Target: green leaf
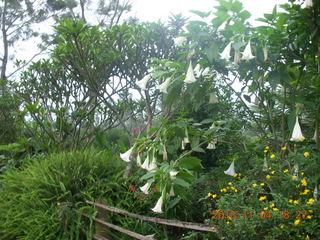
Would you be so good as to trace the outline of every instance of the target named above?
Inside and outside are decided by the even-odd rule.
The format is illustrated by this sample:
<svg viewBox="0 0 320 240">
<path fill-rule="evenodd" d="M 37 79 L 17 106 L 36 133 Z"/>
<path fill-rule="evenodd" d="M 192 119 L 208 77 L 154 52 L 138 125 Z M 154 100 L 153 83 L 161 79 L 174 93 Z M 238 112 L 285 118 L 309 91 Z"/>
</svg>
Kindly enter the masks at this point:
<svg viewBox="0 0 320 240">
<path fill-rule="evenodd" d="M 196 10 L 190 10 L 190 12 L 191 12 L 202 18 L 205 18 L 209 16 L 211 12 L 212 11 L 206 12 L 204 12 Z"/>
<path fill-rule="evenodd" d="M 170 209 L 177 205 L 181 199 L 180 197 L 175 197 L 174 199 L 170 201 L 168 205 L 168 209 Z"/>
<path fill-rule="evenodd" d="M 209 61 L 209 62 L 213 62 L 213 60 L 218 58 L 219 56 L 219 49 L 217 45 L 213 42 L 211 45 L 204 50 Z"/>
<path fill-rule="evenodd" d="M 180 159 L 178 165 L 179 167 L 184 168 L 189 170 L 193 170 L 200 171 L 204 168 L 203 167 L 201 164 L 201 160 L 199 158 L 195 157 L 187 157 Z"/>
<path fill-rule="evenodd" d="M 196 146 L 192 148 L 193 151 L 198 152 L 205 153 L 205 150 L 204 152 L 203 148 Z"/>
<path fill-rule="evenodd" d="M 183 187 L 189 187 L 190 185 L 191 184 L 182 179 L 177 177 L 177 178 L 173 180 L 173 183 L 179 185 Z"/>
</svg>

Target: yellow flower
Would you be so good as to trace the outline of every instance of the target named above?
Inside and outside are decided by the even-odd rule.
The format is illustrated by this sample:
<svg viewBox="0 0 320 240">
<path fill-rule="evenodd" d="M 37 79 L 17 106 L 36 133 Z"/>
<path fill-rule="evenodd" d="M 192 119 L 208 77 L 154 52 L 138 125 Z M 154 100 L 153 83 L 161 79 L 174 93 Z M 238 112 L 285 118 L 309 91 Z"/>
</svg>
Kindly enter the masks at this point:
<svg viewBox="0 0 320 240">
<path fill-rule="evenodd" d="M 293 200 L 291 199 L 289 199 L 289 203 L 293 203 Z"/>
<path fill-rule="evenodd" d="M 272 208 L 276 205 L 274 203 L 269 206 L 271 208 Z"/>
<path fill-rule="evenodd" d="M 313 210 L 308 210 L 308 212 L 313 213 Z"/>
<path fill-rule="evenodd" d="M 283 229 L 284 229 L 285 226 L 284 225 L 280 225 L 280 228 Z"/>
<path fill-rule="evenodd" d="M 271 154 L 270 157 L 272 159 L 276 157 L 276 155 L 275 154 Z"/>
<path fill-rule="evenodd" d="M 294 225 L 296 226 L 300 224 L 301 220 L 300 219 L 296 219 L 298 220 L 295 220 Z"/>
<path fill-rule="evenodd" d="M 254 188 L 258 185 L 254 183 L 254 184 L 251 185 L 253 186 Z"/>
<path fill-rule="evenodd" d="M 308 214 L 307 219 L 312 219 L 312 217 L 313 216 L 309 215 Z"/>
<path fill-rule="evenodd" d="M 272 171 L 271 174 L 275 174 L 275 171 Z"/>
<path fill-rule="evenodd" d="M 299 203 L 299 201 L 298 200 L 294 200 L 293 203 L 294 205 L 298 205 Z"/>
<path fill-rule="evenodd" d="M 228 182 L 228 185 L 232 185 L 233 183 L 232 182 Z"/>
<path fill-rule="evenodd" d="M 262 196 L 258 199 L 261 201 L 263 201 L 267 199 L 267 197 L 266 196 Z"/>
<path fill-rule="evenodd" d="M 297 180 L 297 176 L 292 176 L 292 180 Z"/>
<path fill-rule="evenodd" d="M 287 149 L 286 146 L 284 146 L 280 148 L 282 149 L 280 150 L 284 150 L 283 151 Z"/>
<path fill-rule="evenodd" d="M 307 203 L 307 204 L 311 205 L 316 201 L 312 198 L 310 198 Z"/>
<path fill-rule="evenodd" d="M 305 189 L 304 192 L 301 192 L 300 195 L 306 195 L 311 191 L 309 189 Z"/>
<path fill-rule="evenodd" d="M 305 178 L 301 180 L 302 187 L 303 186 L 307 186 L 307 182 Z"/>
<path fill-rule="evenodd" d="M 225 222 L 229 225 L 230 223 L 230 221 Z"/>
<path fill-rule="evenodd" d="M 271 178 L 270 175 L 266 175 L 266 179 L 269 180 Z"/>
<path fill-rule="evenodd" d="M 273 211 L 279 211 L 279 209 L 277 208 L 273 208 Z"/>
<path fill-rule="evenodd" d="M 233 175 L 233 177 L 237 177 L 239 175 L 237 173 Z"/>
<path fill-rule="evenodd" d="M 212 197 L 212 198 L 216 198 L 217 196 L 217 194 L 213 194 Z"/>
<path fill-rule="evenodd" d="M 62 204 L 59 202 L 57 202 L 57 206 L 60 206 Z"/>
<path fill-rule="evenodd" d="M 212 230 L 216 230 L 216 228 L 215 227 L 211 227 Z"/>
<path fill-rule="evenodd" d="M 263 186 L 266 184 L 262 183 L 259 185 L 263 187 Z"/>
<path fill-rule="evenodd" d="M 266 149 L 262 152 L 267 153 L 269 151 Z"/>
<path fill-rule="evenodd" d="M 235 190 L 235 187 L 232 186 L 231 189 L 234 190 Z"/>
<path fill-rule="evenodd" d="M 310 153 L 308 152 L 304 152 L 303 156 L 304 154 L 304 157 L 309 157 L 310 155 Z"/>
<path fill-rule="evenodd" d="M 266 210 L 264 211 L 268 210 L 268 207 L 266 207 L 262 209 Z"/>
<path fill-rule="evenodd" d="M 269 150 L 269 146 L 266 146 L 265 149 L 268 150 Z"/>
<path fill-rule="evenodd" d="M 236 189 L 233 191 L 238 192 L 238 190 Z"/>
<path fill-rule="evenodd" d="M 282 171 L 284 172 L 285 173 L 286 173 L 290 170 L 286 169 Z"/>
<path fill-rule="evenodd" d="M 272 168 L 270 167 L 267 169 L 272 170 Z"/>
<path fill-rule="evenodd" d="M 302 172 L 299 174 L 303 176 L 304 174 L 304 172 Z"/>
<path fill-rule="evenodd" d="M 305 239 L 306 240 L 310 240 L 310 238 L 308 234 Z"/>
<path fill-rule="evenodd" d="M 209 192 L 207 196 L 210 197 L 213 195 L 210 193 Z"/>
</svg>

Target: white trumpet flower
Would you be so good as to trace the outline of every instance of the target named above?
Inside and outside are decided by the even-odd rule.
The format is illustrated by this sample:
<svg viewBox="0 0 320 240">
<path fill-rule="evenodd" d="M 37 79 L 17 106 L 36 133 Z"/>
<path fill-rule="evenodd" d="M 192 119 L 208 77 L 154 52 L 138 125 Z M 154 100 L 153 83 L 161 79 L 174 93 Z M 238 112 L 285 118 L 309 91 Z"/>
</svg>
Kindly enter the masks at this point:
<svg viewBox="0 0 320 240">
<path fill-rule="evenodd" d="M 162 143 L 163 149 L 163 154 L 162 152 L 163 158 L 163 160 L 166 161 L 168 160 L 168 156 L 166 148 L 167 147 L 163 144 Z"/>
<path fill-rule="evenodd" d="M 251 41 L 249 41 L 245 48 L 243 53 L 242 54 L 242 60 L 249 60 L 254 58 L 255 56 L 252 55 L 251 46 Z"/>
<path fill-rule="evenodd" d="M 144 194 L 148 194 L 149 188 L 151 187 L 151 183 L 147 182 L 144 186 L 140 187 L 140 189 Z"/>
<path fill-rule="evenodd" d="M 146 169 L 147 170 L 149 166 L 149 156 L 147 153 L 147 157 L 144 162 L 141 166 L 142 169 Z"/>
<path fill-rule="evenodd" d="M 227 170 L 223 172 L 227 175 L 234 176 L 236 174 L 234 164 L 234 159 L 231 164 Z"/>
<path fill-rule="evenodd" d="M 137 159 L 137 166 L 140 167 L 141 167 L 141 159 L 140 154 L 138 154 Z"/>
<path fill-rule="evenodd" d="M 171 81 L 171 77 L 168 78 L 161 84 L 157 87 L 158 90 L 163 93 L 167 93 L 167 89 L 169 86 Z"/>
<path fill-rule="evenodd" d="M 155 169 L 156 167 L 157 169 L 157 167 L 156 163 L 155 158 L 149 165 L 147 169 L 149 171 L 151 171 Z"/>
<path fill-rule="evenodd" d="M 194 70 L 193 70 L 191 61 L 190 60 L 189 66 L 188 68 L 186 77 L 184 81 L 186 83 L 192 83 L 196 82 L 196 80 L 194 74 Z"/>
<path fill-rule="evenodd" d="M 313 6 L 313 1 L 311 0 L 305 0 L 304 4 L 304 8 L 312 8 Z"/>
<path fill-rule="evenodd" d="M 196 77 L 200 77 L 201 75 L 201 68 L 200 64 L 197 64 L 194 69 L 194 72 Z"/>
<path fill-rule="evenodd" d="M 236 52 L 235 50 L 234 59 L 234 63 L 233 61 L 234 65 L 239 65 L 240 64 L 241 54 L 239 50 L 237 50 Z"/>
<path fill-rule="evenodd" d="M 299 123 L 298 117 L 297 115 L 296 120 L 293 131 L 292 136 L 290 140 L 290 141 L 299 142 L 303 141 L 305 138 L 302 134 L 302 133 Z"/>
<path fill-rule="evenodd" d="M 265 157 L 263 167 L 263 171 L 267 171 L 268 169 L 268 165 L 267 160 Z"/>
<path fill-rule="evenodd" d="M 299 168 L 299 166 L 296 162 L 293 167 L 293 176 L 298 176 Z"/>
<path fill-rule="evenodd" d="M 316 202 L 318 199 L 318 191 L 317 184 L 316 184 L 313 194 L 313 196 Z"/>
<path fill-rule="evenodd" d="M 177 174 L 180 172 L 177 171 L 171 171 L 169 172 L 170 176 L 171 179 L 175 179 Z"/>
<path fill-rule="evenodd" d="M 229 43 L 225 48 L 222 53 L 220 53 L 221 60 L 222 59 L 229 60 L 231 57 L 230 52 L 231 54 L 231 50 L 232 42 L 229 42 Z"/>
<path fill-rule="evenodd" d="M 207 149 L 212 149 L 212 150 L 216 149 L 216 146 L 217 140 L 215 139 L 209 143 L 207 147 Z"/>
<path fill-rule="evenodd" d="M 151 74 L 147 74 L 144 78 L 139 81 L 136 82 L 137 85 L 143 90 L 147 90 L 146 86 L 148 82 L 151 78 Z"/>
<path fill-rule="evenodd" d="M 205 76 L 209 75 L 210 69 L 211 68 L 207 67 L 202 71 L 201 75 Z"/>
<path fill-rule="evenodd" d="M 187 38 L 182 36 L 180 36 L 173 39 L 174 40 L 174 44 L 177 46 L 183 46 L 187 40 Z"/>
<path fill-rule="evenodd" d="M 217 93 L 214 92 L 210 93 L 209 103 L 212 104 L 218 103 L 218 99 L 216 94 Z"/>
<path fill-rule="evenodd" d="M 267 47 L 263 47 L 263 49 L 264 61 L 267 62 L 269 58 L 268 55 L 268 51 Z"/>
<path fill-rule="evenodd" d="M 126 162 L 130 162 L 130 157 L 134 148 L 134 145 L 133 147 L 129 149 L 129 150 L 124 153 L 120 154 L 120 158 L 124 161 Z"/>
<path fill-rule="evenodd" d="M 172 185 L 168 196 L 170 197 L 174 197 L 175 195 L 173 186 Z"/>
<path fill-rule="evenodd" d="M 184 140 L 182 140 L 181 147 L 182 150 L 185 150 L 185 144 Z"/>
<path fill-rule="evenodd" d="M 157 213 L 162 213 L 163 198 L 162 194 L 161 196 L 158 200 L 154 208 L 150 209 L 154 212 Z"/>
<path fill-rule="evenodd" d="M 314 141 L 318 140 L 317 139 L 317 129 L 316 127 L 313 138 L 311 139 Z"/>
</svg>

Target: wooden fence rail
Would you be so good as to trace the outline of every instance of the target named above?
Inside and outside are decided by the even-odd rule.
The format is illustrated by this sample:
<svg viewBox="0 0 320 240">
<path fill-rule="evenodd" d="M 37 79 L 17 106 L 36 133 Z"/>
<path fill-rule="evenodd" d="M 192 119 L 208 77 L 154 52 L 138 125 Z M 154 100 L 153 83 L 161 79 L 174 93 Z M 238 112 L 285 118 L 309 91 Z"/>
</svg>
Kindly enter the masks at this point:
<svg viewBox="0 0 320 240">
<path fill-rule="evenodd" d="M 104 210 L 116 213 L 135 218 L 150 222 L 166 225 L 182 228 L 208 232 L 216 232 L 215 228 L 205 224 L 199 223 L 194 223 L 182 221 L 165 219 L 154 217 L 145 216 L 136 214 L 110 206 L 107 206 L 103 204 L 90 201 L 86 201 L 87 204 L 97 207 Z M 85 217 L 89 218 L 98 223 L 105 226 L 125 234 L 139 240 L 155 240 L 154 236 L 152 235 L 145 236 L 128 230 L 104 221 L 98 218 L 93 218 L 90 216 L 79 211 L 77 213 Z M 100 240 L 107 240 L 106 238 L 96 235 L 93 239 Z"/>
</svg>

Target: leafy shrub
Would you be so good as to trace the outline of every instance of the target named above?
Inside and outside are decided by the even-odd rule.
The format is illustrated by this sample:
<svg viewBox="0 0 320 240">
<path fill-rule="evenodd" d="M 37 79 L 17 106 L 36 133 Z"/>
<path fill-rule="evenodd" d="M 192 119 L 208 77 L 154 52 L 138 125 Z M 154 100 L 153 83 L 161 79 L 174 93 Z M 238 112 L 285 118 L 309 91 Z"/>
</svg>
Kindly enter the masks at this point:
<svg viewBox="0 0 320 240">
<path fill-rule="evenodd" d="M 80 220 L 79 216 L 72 210 L 79 209 L 86 211 L 90 216 L 94 214 L 93 208 L 84 207 L 83 203 L 85 199 L 89 200 L 93 200 L 107 196 L 114 191 L 124 191 L 121 189 L 121 161 L 113 161 L 114 158 L 110 152 L 99 152 L 89 150 L 82 151 L 53 154 L 47 157 L 38 157 L 33 159 L 29 159 L 24 168 L 18 171 L 8 170 L 1 178 L 0 211 L 0 239 L 44 239 L 87 239 L 83 234 L 83 230 L 90 236 L 94 230 L 92 225 L 84 219 Z M 112 203 L 114 199 L 111 195 L 107 202 Z M 119 180 L 119 184 L 114 183 Z"/>
<path fill-rule="evenodd" d="M 319 225 L 319 210 L 320 204 L 317 200 L 318 196 L 317 190 L 318 180 L 317 172 L 319 171 L 319 164 L 315 154 L 304 151 L 306 147 L 301 147 L 301 150 L 288 153 L 286 147 L 283 147 L 281 151 L 272 153 L 268 147 L 264 149 L 265 155 L 265 159 L 256 158 L 256 163 L 253 167 L 248 169 L 244 174 L 237 174 L 233 177 L 227 176 L 221 179 L 219 188 L 212 187 L 207 196 L 202 201 L 211 206 L 211 223 L 217 226 L 218 233 L 220 237 L 226 237 L 229 239 L 297 239 L 318 239 L 320 230 Z M 263 163 L 267 161 L 268 166 L 263 167 Z M 295 165 L 298 161 L 299 165 Z"/>
</svg>

